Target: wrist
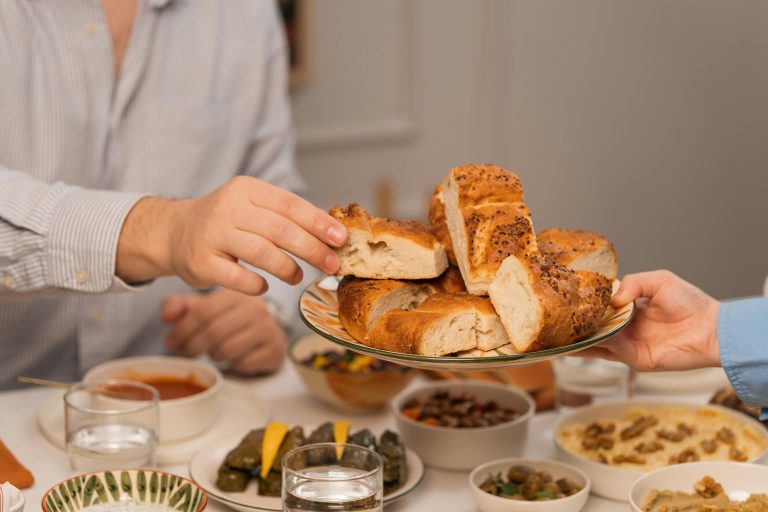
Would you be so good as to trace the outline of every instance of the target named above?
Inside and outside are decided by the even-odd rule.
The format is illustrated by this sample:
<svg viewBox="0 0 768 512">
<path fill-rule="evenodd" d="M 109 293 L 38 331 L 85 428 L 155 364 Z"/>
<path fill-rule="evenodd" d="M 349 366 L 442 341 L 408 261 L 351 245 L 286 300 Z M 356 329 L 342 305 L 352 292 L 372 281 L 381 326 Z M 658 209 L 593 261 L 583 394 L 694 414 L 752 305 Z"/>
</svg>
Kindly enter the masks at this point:
<svg viewBox="0 0 768 512">
<path fill-rule="evenodd" d="M 708 309 L 707 320 L 709 334 L 706 343 L 706 353 L 708 357 L 709 366 L 716 367 L 721 366 L 721 362 L 718 337 L 718 322 L 720 306 L 720 302 L 716 300 L 713 300 Z"/>
<path fill-rule="evenodd" d="M 146 197 L 137 202 L 125 219 L 118 243 L 116 275 L 127 282 L 138 282 L 147 281 L 174 273 L 171 254 L 172 238 L 178 216 L 177 212 L 186 201 L 176 201 L 153 197 Z"/>
</svg>

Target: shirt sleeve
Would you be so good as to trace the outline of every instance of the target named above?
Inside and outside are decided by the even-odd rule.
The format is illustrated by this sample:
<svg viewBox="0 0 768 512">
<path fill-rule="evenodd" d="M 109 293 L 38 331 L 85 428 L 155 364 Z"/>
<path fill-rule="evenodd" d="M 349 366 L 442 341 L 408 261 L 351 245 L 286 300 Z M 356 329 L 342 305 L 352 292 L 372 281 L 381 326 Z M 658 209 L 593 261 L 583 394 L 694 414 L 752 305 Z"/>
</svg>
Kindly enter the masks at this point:
<svg viewBox="0 0 768 512">
<path fill-rule="evenodd" d="M 115 276 L 115 264 L 118 240 L 125 217 L 137 201 L 143 196 L 139 194 L 85 189 L 58 182 L 51 184 L 33 178 L 25 172 L 10 170 L 0 165 L 0 294 L 41 294 L 53 292 L 83 292 L 90 293 L 125 290 L 131 289 Z"/>
<path fill-rule="evenodd" d="M 735 390 L 743 402 L 749 406 L 767 408 L 768 404 L 768 298 L 755 298 L 722 303 L 718 316 L 718 341 L 722 366 Z"/>
</svg>

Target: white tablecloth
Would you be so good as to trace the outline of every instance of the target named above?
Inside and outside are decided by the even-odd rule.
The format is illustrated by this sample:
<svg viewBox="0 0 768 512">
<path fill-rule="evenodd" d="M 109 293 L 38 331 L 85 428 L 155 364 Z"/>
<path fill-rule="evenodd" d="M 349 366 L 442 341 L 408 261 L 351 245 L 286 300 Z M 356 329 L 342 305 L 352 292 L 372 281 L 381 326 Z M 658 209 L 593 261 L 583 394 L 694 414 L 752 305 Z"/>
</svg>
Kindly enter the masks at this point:
<svg viewBox="0 0 768 512">
<path fill-rule="evenodd" d="M 42 388 L 0 393 L 0 438 L 35 475 L 36 483 L 32 488 L 24 490 L 28 511 L 38 511 L 42 496 L 48 488 L 73 474 L 66 453 L 50 444 L 38 430 L 36 416 L 39 405 L 51 390 Z M 317 425 L 326 420 L 350 419 L 355 427 L 368 427 L 375 431 L 394 427 L 394 420 L 388 411 L 362 415 L 344 414 L 329 408 L 308 395 L 290 364 L 286 363 L 281 371 L 275 375 L 245 382 L 251 389 L 269 402 L 273 418 L 291 424 Z M 427 468 L 424 480 L 418 488 L 400 501 L 386 508 L 390 512 L 438 510 L 442 512 L 457 511 L 476 511 L 468 484 L 468 473 L 443 471 Z M 525 455 L 540 458 L 553 458 L 552 430 L 557 416 L 553 413 L 541 413 L 533 418 L 529 431 L 529 440 Z M 628 505 L 592 496 L 583 510 L 590 512 L 616 512 L 628 510 Z M 683 397 L 664 397 L 666 398 L 703 403 L 708 395 L 688 395 Z M 161 468 L 185 476 L 189 474 L 185 466 L 170 466 Z M 223 512 L 230 509 L 211 500 L 207 510 L 214 512 Z M 411 385 L 418 385 L 418 380 Z"/>
</svg>

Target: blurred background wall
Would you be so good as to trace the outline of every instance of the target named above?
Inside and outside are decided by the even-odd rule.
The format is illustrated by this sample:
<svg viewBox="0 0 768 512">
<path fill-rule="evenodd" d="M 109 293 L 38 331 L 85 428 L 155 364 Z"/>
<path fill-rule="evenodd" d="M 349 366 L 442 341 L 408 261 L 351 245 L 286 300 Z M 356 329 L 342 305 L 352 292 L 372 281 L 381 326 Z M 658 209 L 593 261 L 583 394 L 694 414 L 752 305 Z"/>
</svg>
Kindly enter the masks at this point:
<svg viewBox="0 0 768 512">
<path fill-rule="evenodd" d="M 552 226 L 597 230 L 611 239 L 619 252 L 621 273 L 668 267 L 720 298 L 758 294 L 768 270 L 768 3 L 762 0 L 644 0 L 521 1 L 505 0 L 335 0 L 309 3 L 308 43 L 311 67 L 307 82 L 293 89 L 294 117 L 298 131 L 299 168 L 309 184 L 310 198 L 322 207 L 355 201 L 376 210 L 376 186 L 384 180 L 392 184 L 392 216 L 424 219 L 431 190 L 452 166 L 470 162 L 490 162 L 515 170 L 522 178 L 537 229 Z"/>
</svg>

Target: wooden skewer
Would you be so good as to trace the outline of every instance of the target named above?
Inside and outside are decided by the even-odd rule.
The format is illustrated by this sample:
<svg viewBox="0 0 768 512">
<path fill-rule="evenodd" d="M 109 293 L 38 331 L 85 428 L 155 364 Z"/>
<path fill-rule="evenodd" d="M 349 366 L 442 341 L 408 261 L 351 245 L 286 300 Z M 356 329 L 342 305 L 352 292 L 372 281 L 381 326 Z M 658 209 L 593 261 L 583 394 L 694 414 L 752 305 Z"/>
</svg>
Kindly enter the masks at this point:
<svg viewBox="0 0 768 512">
<path fill-rule="evenodd" d="M 72 384 L 56 381 L 44 379 L 34 378 L 22 376 L 17 376 L 17 382 L 42 386 L 60 388 L 69 389 L 72 385 Z"/>
</svg>

